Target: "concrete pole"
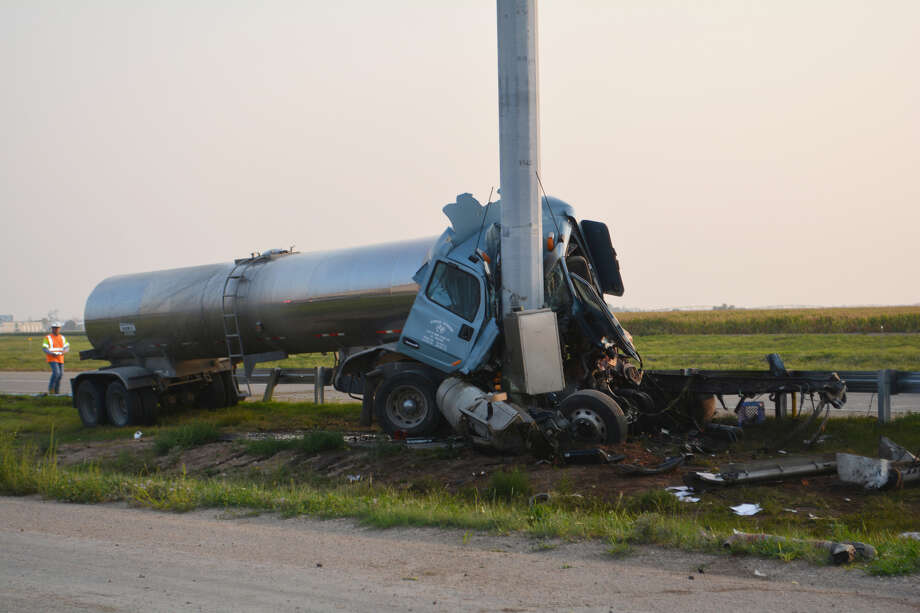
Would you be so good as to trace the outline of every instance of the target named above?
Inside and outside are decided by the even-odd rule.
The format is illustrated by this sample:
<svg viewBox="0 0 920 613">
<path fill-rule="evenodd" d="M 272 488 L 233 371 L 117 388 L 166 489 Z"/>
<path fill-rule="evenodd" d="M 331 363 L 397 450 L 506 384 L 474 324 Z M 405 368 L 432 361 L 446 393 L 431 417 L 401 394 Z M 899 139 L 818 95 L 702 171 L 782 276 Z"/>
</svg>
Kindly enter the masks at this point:
<svg viewBox="0 0 920 613">
<path fill-rule="evenodd" d="M 542 209 L 537 176 L 540 169 L 537 34 L 537 13 L 535 0 L 497 0 L 500 154 L 502 295 L 503 315 L 507 315 L 513 308 L 534 309 L 543 307 L 542 232 Z"/>
</svg>

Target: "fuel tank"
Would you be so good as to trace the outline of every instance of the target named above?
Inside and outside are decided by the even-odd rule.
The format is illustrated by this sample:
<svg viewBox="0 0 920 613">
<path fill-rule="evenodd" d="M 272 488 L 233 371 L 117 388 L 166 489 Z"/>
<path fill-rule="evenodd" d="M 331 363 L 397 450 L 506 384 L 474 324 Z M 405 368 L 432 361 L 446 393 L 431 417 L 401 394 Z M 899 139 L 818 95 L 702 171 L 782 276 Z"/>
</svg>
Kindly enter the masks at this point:
<svg viewBox="0 0 920 613">
<path fill-rule="evenodd" d="M 165 358 L 175 361 L 227 356 L 224 322 L 235 314 L 246 355 L 282 350 L 287 354 L 334 351 L 342 347 L 371 346 L 397 339 L 419 288 L 413 278 L 437 239 L 430 238 L 334 251 L 294 254 L 271 252 L 248 260 L 111 277 L 98 284 L 87 299 L 84 319 L 88 338 L 98 357 L 114 362 L 151 358 Z"/>
</svg>

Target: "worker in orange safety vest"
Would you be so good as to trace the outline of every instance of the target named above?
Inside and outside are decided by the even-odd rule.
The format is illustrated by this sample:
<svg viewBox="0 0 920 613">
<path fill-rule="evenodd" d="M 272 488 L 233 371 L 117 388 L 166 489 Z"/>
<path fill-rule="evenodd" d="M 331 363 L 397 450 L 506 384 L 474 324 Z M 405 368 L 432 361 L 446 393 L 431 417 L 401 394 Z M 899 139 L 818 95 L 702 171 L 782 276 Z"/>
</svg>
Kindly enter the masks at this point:
<svg viewBox="0 0 920 613">
<path fill-rule="evenodd" d="M 63 374 L 64 354 L 69 352 L 70 346 L 65 337 L 60 334 L 61 322 L 53 322 L 51 325 L 51 333 L 44 338 L 43 345 L 43 350 L 52 372 L 49 383 L 48 394 L 60 394 L 60 384 Z"/>
</svg>

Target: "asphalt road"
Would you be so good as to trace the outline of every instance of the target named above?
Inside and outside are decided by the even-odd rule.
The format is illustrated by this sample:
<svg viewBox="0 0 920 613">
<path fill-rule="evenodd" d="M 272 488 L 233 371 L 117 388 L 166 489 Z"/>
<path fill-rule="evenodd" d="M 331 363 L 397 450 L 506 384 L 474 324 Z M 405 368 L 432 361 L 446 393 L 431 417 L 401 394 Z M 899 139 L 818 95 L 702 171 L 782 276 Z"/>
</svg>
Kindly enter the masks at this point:
<svg viewBox="0 0 920 613">
<path fill-rule="evenodd" d="M 523 537 L 500 536 L 431 529 L 371 530 L 343 520 L 281 519 L 275 516 L 230 517 L 214 510 L 175 515 L 114 505 L 77 505 L 0 496 L 0 610 L 28 612 L 71 611 L 509 611 L 590 611 L 748 613 L 787 611 L 920 611 L 920 584 L 915 577 L 879 579 L 837 567 L 816 567 L 748 557 L 715 556 L 644 547 L 624 558 L 609 557 L 601 543 L 542 543 Z"/>
<path fill-rule="evenodd" d="M 40 393 L 46 391 L 50 374 L 42 371 L 0 371 L 0 393 Z M 848 394 L 847 406 L 840 410 L 833 410 L 831 416 L 877 415 L 877 402 L 874 394 Z M 274 399 L 293 401 L 313 401 L 313 385 L 278 385 L 274 393 Z M 903 394 L 892 396 L 892 415 L 902 415 L 909 412 L 920 413 L 920 395 Z M 325 393 L 325 402 L 357 402 L 346 394 L 340 393 L 327 386 Z M 69 378 L 75 374 L 65 370 L 61 391 L 69 394 Z M 265 385 L 253 385 L 253 399 L 261 399 Z M 773 410 L 771 402 L 765 402 L 768 413 Z"/>
</svg>

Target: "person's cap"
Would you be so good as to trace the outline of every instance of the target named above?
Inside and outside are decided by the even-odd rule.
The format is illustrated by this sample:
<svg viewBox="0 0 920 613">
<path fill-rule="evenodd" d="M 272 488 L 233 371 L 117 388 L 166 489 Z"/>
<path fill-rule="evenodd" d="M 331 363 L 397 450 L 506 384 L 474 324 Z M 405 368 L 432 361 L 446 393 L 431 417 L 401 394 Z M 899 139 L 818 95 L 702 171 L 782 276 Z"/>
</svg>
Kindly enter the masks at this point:
<svg viewBox="0 0 920 613">
<path fill-rule="evenodd" d="M 60 328 L 62 327 L 62 323 L 58 321 L 55 321 L 50 324 L 51 329 L 52 328 Z"/>
</svg>

